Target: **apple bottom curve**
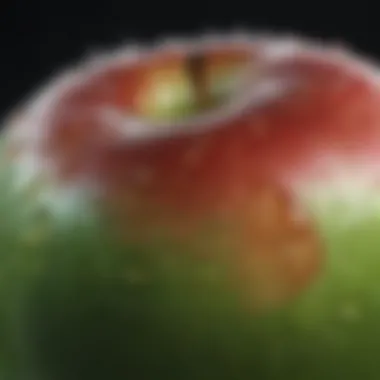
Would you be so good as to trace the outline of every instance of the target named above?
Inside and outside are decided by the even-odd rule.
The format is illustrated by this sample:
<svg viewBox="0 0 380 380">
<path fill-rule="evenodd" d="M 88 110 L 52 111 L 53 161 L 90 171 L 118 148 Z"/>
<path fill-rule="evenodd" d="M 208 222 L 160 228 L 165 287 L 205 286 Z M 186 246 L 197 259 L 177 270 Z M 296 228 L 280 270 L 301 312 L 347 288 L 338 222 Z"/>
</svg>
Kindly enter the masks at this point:
<svg viewBox="0 0 380 380">
<path fill-rule="evenodd" d="M 380 339 L 378 323 L 380 317 L 378 267 L 379 225 L 378 194 L 364 193 L 355 206 L 362 216 L 352 221 L 353 203 L 345 203 L 343 197 L 327 199 L 322 195 L 309 205 L 313 210 L 328 258 L 318 279 L 302 295 L 280 307 L 260 312 L 254 311 L 241 298 L 229 280 L 230 268 L 213 258 L 205 260 L 186 255 L 186 247 L 176 246 L 168 242 L 147 241 L 133 244 L 120 241 L 101 218 L 78 218 L 79 203 L 72 215 L 46 214 L 27 192 L 15 193 L 10 176 L 3 173 L 1 180 L 1 335 L 1 352 L 3 377 L 9 379 L 37 378 L 42 379 L 182 379 L 337 379 L 377 379 L 380 369 L 378 358 Z"/>
</svg>

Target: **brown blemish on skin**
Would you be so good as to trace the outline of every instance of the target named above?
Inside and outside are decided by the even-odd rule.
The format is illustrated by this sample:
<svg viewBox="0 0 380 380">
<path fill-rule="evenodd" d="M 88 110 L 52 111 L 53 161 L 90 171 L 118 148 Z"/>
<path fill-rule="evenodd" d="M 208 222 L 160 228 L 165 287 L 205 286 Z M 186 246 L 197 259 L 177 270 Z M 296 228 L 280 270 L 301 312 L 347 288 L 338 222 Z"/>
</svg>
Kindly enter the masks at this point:
<svg viewBox="0 0 380 380">
<path fill-rule="evenodd" d="M 314 281 L 320 272 L 323 261 L 324 252 L 320 237 L 318 234 L 311 218 L 295 219 L 294 215 L 299 213 L 299 205 L 294 206 L 294 200 L 279 189 L 274 187 L 269 187 L 261 190 L 253 196 L 253 205 L 245 219 L 245 234 L 242 238 L 242 245 L 238 251 L 241 255 L 236 261 L 238 273 L 238 280 L 245 290 L 250 305 L 258 309 L 278 306 L 284 303 L 296 295 Z"/>
</svg>

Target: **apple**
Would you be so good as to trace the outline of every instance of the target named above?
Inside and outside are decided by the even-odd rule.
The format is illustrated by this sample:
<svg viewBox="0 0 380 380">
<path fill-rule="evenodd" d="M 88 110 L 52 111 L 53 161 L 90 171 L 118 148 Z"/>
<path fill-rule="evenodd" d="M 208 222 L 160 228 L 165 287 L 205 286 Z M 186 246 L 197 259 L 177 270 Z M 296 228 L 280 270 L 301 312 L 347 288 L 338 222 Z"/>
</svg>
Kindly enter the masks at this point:
<svg viewBox="0 0 380 380">
<path fill-rule="evenodd" d="M 2 137 L 1 206 L 0 368 L 7 379 L 85 380 L 94 379 L 234 379 L 378 379 L 380 371 L 377 355 L 380 349 L 380 292 L 379 269 L 380 223 L 379 168 L 380 126 L 380 91 L 377 65 L 347 49 L 291 36 L 249 34 L 202 37 L 138 49 L 123 46 L 119 51 L 100 54 L 59 75 L 6 118 Z"/>
</svg>

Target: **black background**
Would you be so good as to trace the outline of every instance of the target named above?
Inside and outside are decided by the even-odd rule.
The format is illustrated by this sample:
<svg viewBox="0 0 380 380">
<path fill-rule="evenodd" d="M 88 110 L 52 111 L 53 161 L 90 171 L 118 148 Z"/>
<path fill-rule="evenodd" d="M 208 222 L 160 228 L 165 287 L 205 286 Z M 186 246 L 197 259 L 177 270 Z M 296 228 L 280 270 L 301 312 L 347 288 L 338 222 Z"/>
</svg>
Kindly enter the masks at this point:
<svg viewBox="0 0 380 380">
<path fill-rule="evenodd" d="M 0 7 L 0 117 L 14 104 L 30 93 L 37 84 L 48 78 L 57 70 L 78 59 L 91 49 L 111 46 L 130 40 L 140 40 L 149 41 L 167 35 L 186 35 L 211 30 L 227 31 L 239 28 L 298 32 L 306 35 L 347 42 L 360 51 L 380 59 L 380 19 L 375 0 L 372 4 L 369 0 L 349 2 L 332 0 L 324 3 L 320 1 L 307 2 L 263 0 L 259 2 L 251 0 L 205 0 L 201 1 L 177 0 L 166 1 L 144 0 L 57 0 L 2 0 Z"/>
</svg>

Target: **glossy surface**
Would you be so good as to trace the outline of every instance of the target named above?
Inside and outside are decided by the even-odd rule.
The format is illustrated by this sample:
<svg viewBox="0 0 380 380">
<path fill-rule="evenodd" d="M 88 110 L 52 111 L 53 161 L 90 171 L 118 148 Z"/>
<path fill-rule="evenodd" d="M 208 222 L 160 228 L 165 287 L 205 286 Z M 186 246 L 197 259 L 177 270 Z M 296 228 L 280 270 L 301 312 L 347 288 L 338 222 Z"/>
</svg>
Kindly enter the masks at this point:
<svg viewBox="0 0 380 380">
<path fill-rule="evenodd" d="M 280 40 L 262 44 L 247 42 L 206 53 L 205 80 L 212 82 L 219 70 L 243 64 L 245 81 L 236 81 L 227 102 L 201 112 L 192 106 L 198 102 L 193 92 L 191 112 L 182 113 L 184 102 L 161 113 L 155 78 L 164 72 L 172 89 L 192 87 L 183 65 L 185 56 L 168 49 L 130 62 L 111 65 L 55 91 L 40 114 L 27 109 L 6 134 L 4 173 L 1 181 L 3 266 L 3 312 L 1 327 L 5 367 L 30 370 L 47 380 L 125 379 L 138 374 L 138 379 L 300 379 L 377 379 L 380 371 L 375 353 L 380 347 L 377 331 L 380 308 L 376 299 L 380 288 L 377 277 L 380 216 L 378 191 L 379 95 L 377 76 L 353 56 L 305 44 L 293 53 L 272 53 L 282 44 Z M 16 188 L 16 178 L 26 181 L 29 174 L 31 183 Z"/>
</svg>

